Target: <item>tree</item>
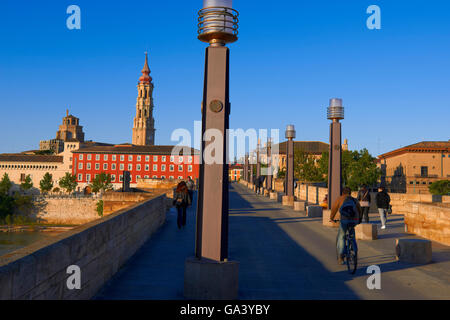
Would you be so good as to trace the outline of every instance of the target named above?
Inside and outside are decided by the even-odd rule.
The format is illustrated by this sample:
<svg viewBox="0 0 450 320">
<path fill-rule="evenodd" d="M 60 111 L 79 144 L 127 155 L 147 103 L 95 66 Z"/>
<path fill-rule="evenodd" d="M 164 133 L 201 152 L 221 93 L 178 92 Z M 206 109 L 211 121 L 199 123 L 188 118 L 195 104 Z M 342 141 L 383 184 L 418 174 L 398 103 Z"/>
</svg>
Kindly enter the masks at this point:
<svg viewBox="0 0 450 320">
<path fill-rule="evenodd" d="M 20 186 L 22 190 L 26 191 L 30 190 L 33 186 L 33 183 L 30 175 L 27 175 L 25 178 L 24 182 L 23 183 L 22 182 Z"/>
<path fill-rule="evenodd" d="M 294 153 L 294 176 L 301 181 L 312 182 L 317 182 L 322 181 L 323 177 L 321 176 L 319 168 L 316 160 L 314 156 L 302 150 L 297 149 Z"/>
<path fill-rule="evenodd" d="M 342 167 L 342 184 L 349 187 L 354 191 L 358 190 L 359 187 L 363 185 L 375 185 L 381 175 L 381 170 L 377 167 L 373 157 L 369 153 L 367 149 L 363 149 L 359 151 L 354 151 L 344 150 L 342 153 L 342 159 L 341 163 Z M 328 181 L 328 171 L 329 153 L 324 151 L 321 158 L 318 162 L 319 171 L 324 181 Z"/>
<path fill-rule="evenodd" d="M 65 176 L 60 179 L 59 182 L 59 186 L 64 189 L 69 193 L 73 192 L 75 189 L 78 183 L 76 181 L 76 177 L 70 173 L 68 172 L 66 172 Z"/>
<path fill-rule="evenodd" d="M 11 182 L 7 173 L 6 172 L 3 176 L 2 180 L 0 182 L 0 194 L 8 194 L 12 186 L 12 182 Z"/>
<path fill-rule="evenodd" d="M 436 195 L 446 195 L 450 194 L 450 180 L 439 180 L 441 181 L 436 181 L 429 185 L 429 190 L 431 194 Z"/>
<path fill-rule="evenodd" d="M 40 189 L 42 193 L 46 193 L 53 189 L 53 185 L 52 176 L 51 174 L 47 172 L 43 177 L 43 178 L 40 182 Z"/>
<path fill-rule="evenodd" d="M 100 191 L 104 191 L 110 189 L 112 189 L 111 179 L 111 175 L 103 172 L 102 173 L 98 175 L 95 177 L 91 186 L 93 192 L 96 193 Z"/>
</svg>

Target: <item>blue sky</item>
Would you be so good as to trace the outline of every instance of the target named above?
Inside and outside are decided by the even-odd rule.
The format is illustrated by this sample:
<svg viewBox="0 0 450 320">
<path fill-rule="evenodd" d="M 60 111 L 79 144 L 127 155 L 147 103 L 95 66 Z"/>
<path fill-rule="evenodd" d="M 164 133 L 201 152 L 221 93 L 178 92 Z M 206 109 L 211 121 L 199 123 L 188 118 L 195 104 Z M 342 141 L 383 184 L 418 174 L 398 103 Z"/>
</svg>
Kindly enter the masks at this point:
<svg viewBox="0 0 450 320">
<path fill-rule="evenodd" d="M 341 97 L 344 102 L 346 117 L 343 121 L 343 138 L 348 138 L 350 149 L 367 148 L 374 155 L 424 140 L 450 140 L 450 3 L 444 0 L 428 1 L 401 0 L 389 1 L 272 1 L 234 0 L 234 6 L 240 12 L 239 41 L 231 45 L 230 92 L 232 107 L 230 128 L 280 128 L 282 137 L 286 125 L 292 123 L 297 129 L 297 140 L 315 140 L 327 142 L 329 133 L 326 108 L 331 97 Z M 151 73 L 155 86 L 154 95 L 157 144 L 171 144 L 170 135 L 174 129 L 183 128 L 193 131 L 194 121 L 201 119 L 200 104 L 202 97 L 204 55 L 206 45 L 196 39 L 196 18 L 203 1 L 155 1 L 151 0 L 107 1 L 19 1 L 1 0 L 0 8 L 0 153 L 37 149 L 40 140 L 54 138 L 66 109 L 79 118 L 87 139 L 113 143 L 131 142 L 131 132 L 137 93 L 136 86 L 144 60 L 144 52 L 148 50 Z M 81 30 L 68 30 L 66 26 L 66 9 L 71 3 L 81 7 Z M 382 30 L 368 30 L 366 8 L 373 3 L 381 7 Z"/>
</svg>

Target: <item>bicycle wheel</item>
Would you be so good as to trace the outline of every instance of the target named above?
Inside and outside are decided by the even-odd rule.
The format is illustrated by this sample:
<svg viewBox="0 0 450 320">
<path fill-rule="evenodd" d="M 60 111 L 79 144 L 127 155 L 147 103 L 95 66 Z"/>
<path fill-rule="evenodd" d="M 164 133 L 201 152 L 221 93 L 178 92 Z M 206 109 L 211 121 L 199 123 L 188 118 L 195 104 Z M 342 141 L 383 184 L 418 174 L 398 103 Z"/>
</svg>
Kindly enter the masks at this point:
<svg viewBox="0 0 450 320">
<path fill-rule="evenodd" d="M 357 253 L 354 247 L 353 241 L 350 241 L 350 239 L 348 237 L 346 241 L 347 243 L 347 249 L 346 260 L 348 271 L 350 274 L 354 274 L 356 272 L 357 266 Z"/>
</svg>

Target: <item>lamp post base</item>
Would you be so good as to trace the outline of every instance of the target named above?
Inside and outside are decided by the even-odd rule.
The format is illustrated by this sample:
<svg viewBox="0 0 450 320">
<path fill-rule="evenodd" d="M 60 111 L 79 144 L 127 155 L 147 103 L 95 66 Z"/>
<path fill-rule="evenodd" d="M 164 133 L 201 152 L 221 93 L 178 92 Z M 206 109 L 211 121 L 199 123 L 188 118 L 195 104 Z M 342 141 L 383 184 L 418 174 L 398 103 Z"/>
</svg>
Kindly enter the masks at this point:
<svg viewBox="0 0 450 320">
<path fill-rule="evenodd" d="M 185 264 L 184 285 L 184 296 L 186 299 L 199 300 L 235 300 L 238 296 L 238 282 L 239 262 L 235 261 L 218 262 L 213 260 L 203 259 L 199 259 L 195 257 L 186 258 Z"/>
</svg>

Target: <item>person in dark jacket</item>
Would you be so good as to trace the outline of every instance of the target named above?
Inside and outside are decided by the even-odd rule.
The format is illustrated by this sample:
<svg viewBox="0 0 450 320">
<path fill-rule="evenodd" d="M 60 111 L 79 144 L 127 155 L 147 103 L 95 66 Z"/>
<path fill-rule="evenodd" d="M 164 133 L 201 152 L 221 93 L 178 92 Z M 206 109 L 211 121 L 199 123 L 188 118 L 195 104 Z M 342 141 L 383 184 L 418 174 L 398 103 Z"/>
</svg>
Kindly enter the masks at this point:
<svg viewBox="0 0 450 320">
<path fill-rule="evenodd" d="M 386 215 L 388 208 L 389 210 L 390 202 L 390 197 L 387 192 L 386 193 L 385 187 L 380 187 L 378 192 L 376 196 L 376 204 L 380 215 L 381 223 L 382 224 L 381 229 L 385 229 L 386 227 L 387 215 Z"/>
<path fill-rule="evenodd" d="M 364 219 L 364 222 L 369 223 L 369 211 L 371 199 L 370 192 L 370 191 L 365 184 L 359 191 L 358 194 L 357 198 L 360 204 L 362 211 L 362 219 L 360 220 Z"/>
<path fill-rule="evenodd" d="M 174 196 L 173 205 L 176 206 L 178 215 L 177 218 L 177 224 L 179 229 L 180 229 L 186 225 L 186 209 L 191 203 L 191 199 L 188 192 L 188 189 L 185 182 L 183 181 L 177 185 Z"/>
</svg>

